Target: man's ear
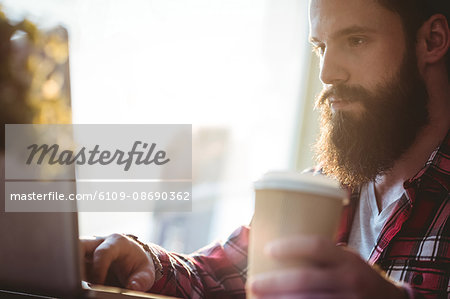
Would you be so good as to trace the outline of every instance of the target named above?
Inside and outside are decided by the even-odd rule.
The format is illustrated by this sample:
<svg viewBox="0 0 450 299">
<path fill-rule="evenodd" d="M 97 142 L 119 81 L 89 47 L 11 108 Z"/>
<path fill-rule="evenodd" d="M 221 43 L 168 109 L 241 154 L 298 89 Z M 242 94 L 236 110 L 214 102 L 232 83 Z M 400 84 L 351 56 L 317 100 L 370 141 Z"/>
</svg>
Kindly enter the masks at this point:
<svg viewBox="0 0 450 299">
<path fill-rule="evenodd" d="M 418 31 L 416 49 L 419 65 L 425 66 L 427 64 L 433 64 L 441 60 L 443 60 L 450 47 L 450 31 L 448 22 L 445 16 L 441 14 L 436 14 L 432 16 L 422 25 Z"/>
</svg>

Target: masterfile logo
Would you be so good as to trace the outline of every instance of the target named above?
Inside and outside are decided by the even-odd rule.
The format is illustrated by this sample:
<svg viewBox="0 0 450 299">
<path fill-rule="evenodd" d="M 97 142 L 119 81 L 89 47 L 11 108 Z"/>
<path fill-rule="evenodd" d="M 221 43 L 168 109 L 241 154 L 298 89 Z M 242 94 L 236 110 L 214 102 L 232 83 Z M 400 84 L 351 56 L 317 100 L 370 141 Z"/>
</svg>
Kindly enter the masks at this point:
<svg viewBox="0 0 450 299">
<path fill-rule="evenodd" d="M 192 195 L 192 125 L 173 124 L 171 125 L 5 125 L 5 212 L 32 212 L 119 211 L 129 212 L 148 211 L 190 211 Z"/>
<path fill-rule="evenodd" d="M 73 166 L 76 166 L 77 179 L 151 179 L 190 180 L 192 175 L 192 126 L 183 124 L 155 125 L 76 125 L 6 125 L 6 144 L 5 148 L 6 162 L 6 179 L 35 179 L 46 180 L 61 179 L 73 179 Z"/>
<path fill-rule="evenodd" d="M 155 142 L 149 146 L 147 142 L 135 141 L 130 151 L 126 152 L 117 149 L 113 152 L 106 150 L 100 151 L 100 145 L 95 145 L 94 148 L 90 150 L 83 147 L 76 153 L 71 150 L 64 150 L 60 151 L 60 147 L 57 143 L 50 146 L 46 144 L 39 145 L 34 143 L 26 148 L 30 150 L 30 154 L 26 162 L 29 166 L 33 161 L 40 166 L 48 155 L 48 163 L 51 165 L 57 164 L 62 165 L 71 165 L 76 163 L 78 165 L 95 165 L 93 164 L 107 165 L 115 162 L 118 165 L 124 165 L 124 170 L 128 171 L 133 163 L 133 162 L 137 165 L 149 165 L 153 163 L 156 165 L 163 165 L 170 161 L 170 159 L 166 157 L 166 152 L 162 150 L 155 150 L 157 146 Z M 138 150 L 141 145 L 142 151 Z"/>
</svg>

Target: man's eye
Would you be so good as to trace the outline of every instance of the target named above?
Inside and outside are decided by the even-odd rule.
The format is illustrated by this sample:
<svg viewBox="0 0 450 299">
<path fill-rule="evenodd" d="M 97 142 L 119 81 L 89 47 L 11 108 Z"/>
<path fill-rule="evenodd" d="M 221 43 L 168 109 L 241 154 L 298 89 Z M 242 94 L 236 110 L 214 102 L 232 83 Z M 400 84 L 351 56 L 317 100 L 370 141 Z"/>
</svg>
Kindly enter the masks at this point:
<svg viewBox="0 0 450 299">
<path fill-rule="evenodd" d="M 319 56 L 323 55 L 323 54 L 325 50 L 325 46 L 323 45 L 313 45 L 313 52 L 314 52 Z"/>
<path fill-rule="evenodd" d="M 350 37 L 348 40 L 349 45 L 352 47 L 357 47 L 365 43 L 366 41 L 366 39 L 362 37 Z"/>
</svg>

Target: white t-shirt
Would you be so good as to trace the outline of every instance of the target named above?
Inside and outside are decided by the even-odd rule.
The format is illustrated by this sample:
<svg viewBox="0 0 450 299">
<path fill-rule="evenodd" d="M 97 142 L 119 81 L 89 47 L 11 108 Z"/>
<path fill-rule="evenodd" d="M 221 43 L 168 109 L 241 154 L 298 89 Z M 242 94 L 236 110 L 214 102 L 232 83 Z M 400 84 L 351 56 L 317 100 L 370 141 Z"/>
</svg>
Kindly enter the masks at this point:
<svg viewBox="0 0 450 299">
<path fill-rule="evenodd" d="M 358 251 L 364 260 L 368 260 L 376 244 L 380 232 L 395 206 L 400 198 L 393 200 L 380 213 L 377 205 L 375 191 L 375 187 L 372 181 L 361 188 L 360 198 L 357 210 L 355 214 L 349 239 L 348 246 Z"/>
</svg>

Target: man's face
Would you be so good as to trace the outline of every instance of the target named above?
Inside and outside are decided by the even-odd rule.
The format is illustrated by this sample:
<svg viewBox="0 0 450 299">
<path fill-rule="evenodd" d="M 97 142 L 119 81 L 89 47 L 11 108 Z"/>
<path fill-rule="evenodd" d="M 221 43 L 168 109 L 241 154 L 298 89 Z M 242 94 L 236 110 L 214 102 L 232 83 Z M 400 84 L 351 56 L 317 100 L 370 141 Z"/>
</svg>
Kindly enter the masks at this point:
<svg viewBox="0 0 450 299">
<path fill-rule="evenodd" d="M 341 1 L 311 0 L 310 7 L 310 39 L 317 51 L 320 58 L 320 78 L 324 85 L 324 89 L 317 102 L 317 106 L 321 111 L 321 135 L 316 145 L 318 162 L 327 174 L 334 176 L 344 184 L 355 186 L 374 179 L 380 174 L 389 170 L 413 142 L 419 130 L 427 121 L 427 96 L 426 89 L 417 69 L 414 46 L 406 42 L 400 16 L 379 5 L 375 0 L 345 0 Z"/>
</svg>

